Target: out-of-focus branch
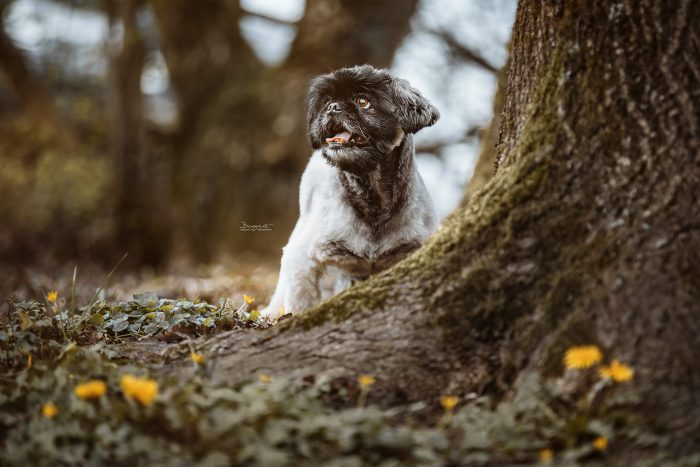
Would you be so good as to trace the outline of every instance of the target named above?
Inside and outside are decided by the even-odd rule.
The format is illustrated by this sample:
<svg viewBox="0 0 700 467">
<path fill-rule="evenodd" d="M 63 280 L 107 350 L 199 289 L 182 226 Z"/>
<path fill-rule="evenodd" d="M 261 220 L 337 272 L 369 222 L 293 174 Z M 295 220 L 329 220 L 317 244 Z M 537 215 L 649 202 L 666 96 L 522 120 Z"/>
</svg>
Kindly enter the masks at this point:
<svg viewBox="0 0 700 467">
<path fill-rule="evenodd" d="M 255 12 L 250 11 L 244 8 L 241 8 L 241 12 L 245 16 L 250 16 L 258 18 L 275 23 L 280 25 L 291 26 L 295 26 L 297 23 L 297 21 L 291 21 L 278 18 L 261 13 Z"/>
<path fill-rule="evenodd" d="M 495 66 L 477 52 L 463 44 L 450 32 L 443 30 L 426 30 L 430 33 L 441 39 L 447 46 L 453 56 L 466 62 L 470 62 L 476 64 L 489 71 L 494 73 L 498 72 L 498 67 Z"/>
<path fill-rule="evenodd" d="M 445 147 L 454 145 L 467 143 L 474 138 L 479 136 L 482 130 L 481 126 L 473 126 L 468 128 L 462 138 L 451 140 L 435 141 L 422 144 L 416 146 L 416 153 L 431 153 L 440 156 L 440 153 Z"/>
<path fill-rule="evenodd" d="M 148 0 L 156 21 L 163 53 L 170 75 L 171 83 L 177 95 L 179 106 L 179 122 L 180 130 L 185 132 L 193 130 L 202 112 L 219 97 L 220 92 L 227 84 L 238 81 L 242 82 L 261 66 L 255 55 L 241 35 L 237 25 L 242 13 L 238 3 L 219 0 L 203 2 L 191 2 L 187 0 Z"/>
<path fill-rule="evenodd" d="M 418 0 L 403 0 L 398 2 L 370 0 L 340 0 L 333 2 L 322 0 L 307 0 L 305 9 L 305 13 L 298 24 L 298 33 L 293 42 L 290 53 L 285 63 L 288 68 L 304 70 L 307 79 L 315 74 L 328 72 L 336 68 L 358 64 L 369 63 L 379 67 L 389 66 L 399 45 L 410 30 L 410 21 L 414 14 Z"/>
</svg>

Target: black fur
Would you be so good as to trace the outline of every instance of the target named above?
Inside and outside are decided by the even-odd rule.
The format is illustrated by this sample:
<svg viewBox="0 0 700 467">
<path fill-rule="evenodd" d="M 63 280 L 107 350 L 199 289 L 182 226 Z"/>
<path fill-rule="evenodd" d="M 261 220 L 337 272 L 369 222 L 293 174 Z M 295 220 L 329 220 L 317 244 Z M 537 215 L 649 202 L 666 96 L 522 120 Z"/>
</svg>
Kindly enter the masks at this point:
<svg viewBox="0 0 700 467">
<path fill-rule="evenodd" d="M 415 133 L 424 127 L 434 124 L 440 116 L 438 110 L 406 81 L 395 77 L 385 70 L 377 69 L 369 65 L 341 69 L 315 78 L 311 83 L 307 99 L 307 113 L 311 143 L 314 149 L 322 149 L 323 156 L 332 164 L 345 171 L 361 174 L 376 170 L 400 134 L 400 129 L 406 134 Z M 333 147 L 327 145 L 325 140 L 344 129 L 361 136 L 366 142 L 360 145 L 356 144 Z M 360 96 L 369 100 L 371 107 L 364 111 L 353 101 Z M 338 103 L 343 110 L 338 113 L 330 113 L 326 110 L 331 103 Z"/>
<path fill-rule="evenodd" d="M 348 201 L 353 207 L 358 216 L 380 234 L 381 226 L 393 216 L 402 205 L 409 193 L 413 166 L 414 147 L 411 134 L 435 123 L 439 117 L 439 111 L 406 81 L 395 77 L 386 70 L 378 69 L 368 65 L 339 69 L 340 70 L 315 78 L 311 83 L 307 99 L 307 113 L 310 140 L 314 149 L 320 149 L 323 156 L 329 163 L 341 170 L 340 180 Z M 361 140 L 346 144 L 327 144 L 325 140 L 346 129 Z M 354 101 L 361 96 L 370 102 L 369 109 L 362 109 Z M 328 106 L 333 103 L 340 111 L 330 112 Z M 397 147 L 393 147 L 402 134 L 404 134 Z"/>
</svg>

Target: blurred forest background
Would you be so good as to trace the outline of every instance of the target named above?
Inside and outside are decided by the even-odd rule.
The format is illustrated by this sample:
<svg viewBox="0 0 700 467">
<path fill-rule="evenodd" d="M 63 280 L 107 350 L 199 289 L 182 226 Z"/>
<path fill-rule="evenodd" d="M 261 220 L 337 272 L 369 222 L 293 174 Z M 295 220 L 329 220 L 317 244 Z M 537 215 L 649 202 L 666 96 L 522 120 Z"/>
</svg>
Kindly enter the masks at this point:
<svg viewBox="0 0 700 467">
<path fill-rule="evenodd" d="M 109 270 L 126 251 L 129 255 L 121 270 L 148 269 L 159 271 L 178 265 L 222 263 L 244 257 L 267 258 L 274 268 L 297 215 L 298 180 L 310 154 L 304 116 L 304 99 L 309 78 L 340 67 L 364 63 L 390 68 L 423 91 L 440 109 L 443 119 L 417 136 L 418 165 L 443 218 L 459 203 L 474 166 L 483 130 L 490 120 L 498 70 L 504 65 L 515 8 L 515 0 L 202 0 L 0 0 L 0 253 L 1 293 L 31 287 L 33 269 L 69 276 L 76 264 L 85 269 Z M 241 231 L 241 224 L 273 224 L 271 232 Z"/>
</svg>

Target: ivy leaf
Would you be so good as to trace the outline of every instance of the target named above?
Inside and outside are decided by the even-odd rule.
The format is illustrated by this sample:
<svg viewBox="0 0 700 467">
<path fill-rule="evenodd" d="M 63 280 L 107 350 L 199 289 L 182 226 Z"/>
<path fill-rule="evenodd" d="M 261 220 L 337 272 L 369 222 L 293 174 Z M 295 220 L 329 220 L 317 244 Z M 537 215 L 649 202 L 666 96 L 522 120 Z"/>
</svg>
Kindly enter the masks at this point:
<svg viewBox="0 0 700 467">
<path fill-rule="evenodd" d="M 17 310 L 17 313 L 20 319 L 20 327 L 22 331 L 24 331 L 32 327 L 33 323 L 33 322 L 27 313 Z"/>
<path fill-rule="evenodd" d="M 119 322 L 112 328 L 115 333 L 117 333 L 123 331 L 129 327 L 129 324 L 128 319 Z M 140 323 L 135 323 L 138 324 Z"/>
<path fill-rule="evenodd" d="M 104 325 L 105 321 L 105 319 L 103 315 L 99 313 L 95 313 L 95 314 L 90 315 L 90 321 L 98 325 Z"/>
<path fill-rule="evenodd" d="M 133 299 L 139 306 L 148 307 L 153 307 L 158 303 L 158 298 L 155 292 L 149 291 L 141 294 L 134 294 Z"/>
</svg>

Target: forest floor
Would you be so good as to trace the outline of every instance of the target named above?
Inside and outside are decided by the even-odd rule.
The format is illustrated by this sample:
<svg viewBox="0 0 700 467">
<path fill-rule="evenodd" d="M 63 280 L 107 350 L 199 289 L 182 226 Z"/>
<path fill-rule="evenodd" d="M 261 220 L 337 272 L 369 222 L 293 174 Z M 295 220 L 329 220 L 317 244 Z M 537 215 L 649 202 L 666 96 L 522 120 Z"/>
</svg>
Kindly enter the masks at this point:
<svg viewBox="0 0 700 467">
<path fill-rule="evenodd" d="M 445 394 L 437 400 L 413 401 L 399 407 L 386 407 L 373 395 L 372 384 L 383 375 L 357 375 L 339 381 L 312 374 L 300 381 L 265 373 L 242 385 L 231 386 L 215 383 L 216 355 L 207 351 L 210 337 L 242 332 L 273 332 L 273 324 L 260 316 L 256 306 L 263 305 L 276 284 L 277 264 L 242 260 L 226 265 L 179 269 L 162 275 L 109 272 L 86 267 L 74 274 L 71 266 L 50 275 L 28 269 L 8 283 L 14 290 L 0 314 L 0 465 L 126 465 L 343 465 L 500 465 L 590 461 L 595 463 L 616 457 L 612 447 L 624 445 L 633 436 L 644 437 L 644 433 L 616 437 L 615 408 L 630 402 L 610 378 L 598 379 L 596 368 L 568 371 L 557 381 L 528 380 L 511 400 L 495 405 L 493 398 L 476 394 Z M 573 400 L 563 387 L 572 385 L 586 389 Z"/>
</svg>

